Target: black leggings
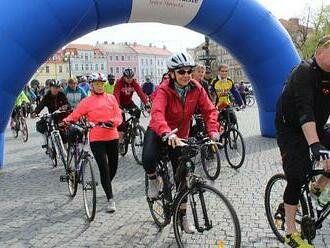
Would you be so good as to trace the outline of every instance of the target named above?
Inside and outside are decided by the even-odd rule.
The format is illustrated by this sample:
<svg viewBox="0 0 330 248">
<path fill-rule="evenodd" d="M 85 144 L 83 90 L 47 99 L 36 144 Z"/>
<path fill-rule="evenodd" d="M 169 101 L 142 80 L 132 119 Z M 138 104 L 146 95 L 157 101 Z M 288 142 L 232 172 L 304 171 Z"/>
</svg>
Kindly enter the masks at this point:
<svg viewBox="0 0 330 248">
<path fill-rule="evenodd" d="M 154 174 L 156 171 L 156 167 L 159 159 L 159 155 L 162 143 L 161 144 L 161 139 L 155 132 L 148 128 L 145 134 L 144 139 L 144 144 L 143 148 L 142 157 L 143 166 L 147 174 Z M 178 148 L 173 149 L 172 147 L 168 147 L 168 153 L 173 169 L 174 176 L 175 174 L 179 164 L 177 162 L 178 158 L 181 154 L 181 150 Z"/>
<path fill-rule="evenodd" d="M 116 174 L 118 166 L 118 140 L 104 141 L 99 141 L 91 142 L 90 145 L 91 149 L 96 161 L 99 168 L 102 186 L 106 194 L 108 200 L 113 197 L 112 187 L 111 183 Z"/>
</svg>

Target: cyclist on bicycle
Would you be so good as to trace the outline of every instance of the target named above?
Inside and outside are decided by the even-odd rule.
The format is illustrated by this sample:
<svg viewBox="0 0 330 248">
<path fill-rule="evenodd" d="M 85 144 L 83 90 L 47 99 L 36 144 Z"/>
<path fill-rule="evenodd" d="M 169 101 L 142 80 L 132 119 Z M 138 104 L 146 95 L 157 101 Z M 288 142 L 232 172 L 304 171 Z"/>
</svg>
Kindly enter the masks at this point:
<svg viewBox="0 0 330 248">
<path fill-rule="evenodd" d="M 108 74 L 108 82 L 106 82 L 104 86 L 105 90 L 105 93 L 109 94 L 113 94 L 115 83 L 115 76 L 112 74 Z"/>
<path fill-rule="evenodd" d="M 323 151 L 330 148 L 330 130 L 324 127 L 330 115 L 330 34 L 320 40 L 313 58 L 309 60 L 301 62 L 298 66 L 294 68 L 286 83 L 277 105 L 276 119 L 277 139 L 282 158 L 284 172 L 287 180 L 287 185 L 284 194 L 284 199 L 286 223 L 287 227 L 286 231 L 285 242 L 292 247 L 308 248 L 313 246 L 303 240 L 295 225 L 295 216 L 298 208 L 298 204 L 301 194 L 302 185 L 304 184 L 306 175 L 311 169 L 310 150 L 316 160 L 322 159 L 330 159 L 324 157 Z M 314 196 L 318 198 L 319 204 L 325 204 L 330 200 L 327 194 L 327 190 L 329 179 L 323 176 L 318 181 L 311 186 L 311 191 Z M 324 170 L 330 171 L 330 160 L 324 161 Z"/>
<path fill-rule="evenodd" d="M 134 91 L 136 92 L 145 106 L 146 105 L 149 106 L 147 99 L 140 86 L 134 78 L 134 71 L 130 68 L 128 68 L 123 71 L 123 75 L 116 83 L 114 91 L 114 95 L 118 101 L 119 105 L 122 109 L 127 110 L 138 118 L 140 117 L 141 113 L 140 109 L 135 104 L 132 99 Z M 125 116 L 123 113 L 123 123 L 118 127 L 119 135 L 119 148 L 121 153 L 124 149 L 124 142 L 123 138 L 126 128 L 124 124 L 125 120 Z"/>
<path fill-rule="evenodd" d="M 114 96 L 104 92 L 104 84 L 107 80 L 105 76 L 101 73 L 95 73 L 91 75 L 92 95 L 82 100 L 75 109 L 68 117 L 63 120 L 67 123 L 72 122 L 77 122 L 84 115 L 91 123 L 110 122 L 113 124 L 108 128 L 97 126 L 91 129 L 89 136 L 91 149 L 99 168 L 102 186 L 105 192 L 108 201 L 107 208 L 107 212 L 113 212 L 116 210 L 112 187 L 111 183 L 116 174 L 118 163 L 118 134 L 117 127 L 122 121 L 121 111 L 117 102 Z"/>
<path fill-rule="evenodd" d="M 82 76 L 80 79 L 80 82 L 78 86 L 82 88 L 88 96 L 89 94 L 90 96 L 90 86 L 86 76 Z"/>
<path fill-rule="evenodd" d="M 24 92 L 25 91 L 22 91 L 17 98 L 15 104 L 14 108 L 11 115 L 11 123 L 10 125 L 11 129 L 14 129 L 16 125 L 15 120 L 16 117 L 19 109 L 24 103 L 28 103 L 30 102 L 28 98 Z"/>
<path fill-rule="evenodd" d="M 71 77 L 68 81 L 68 86 L 64 89 L 64 93 L 66 96 L 68 100 L 69 104 L 72 109 L 76 107 L 80 101 L 86 97 L 87 95 L 85 91 L 85 90 L 78 86 L 76 79 L 72 78 Z"/>
<path fill-rule="evenodd" d="M 178 128 L 178 132 L 170 136 L 168 140 L 169 150 L 169 157 L 171 161 L 174 173 L 178 167 L 177 160 L 180 155 L 180 150 L 175 148 L 180 142 L 180 138 L 187 138 L 189 133 L 190 124 L 192 117 L 197 107 L 199 108 L 206 124 L 207 130 L 210 137 L 215 140 L 219 139 L 219 125 L 217 121 L 217 112 L 214 106 L 209 99 L 206 92 L 199 83 L 191 78 L 191 74 L 195 64 L 193 59 L 188 54 L 182 53 L 171 55 L 166 63 L 169 70 L 170 78 L 162 82 L 158 90 L 157 95 L 154 100 L 151 112 L 151 119 L 145 135 L 142 159 L 144 168 L 149 178 L 149 182 L 148 197 L 153 198 L 157 198 L 160 188 L 159 182 L 156 175 L 156 169 L 161 142 L 161 137 L 172 131 L 173 129 Z M 185 232 L 190 233 L 194 232 L 193 227 L 187 220 L 185 214 L 186 206 L 182 206 L 182 224 Z"/>
<path fill-rule="evenodd" d="M 59 109 L 65 111 L 69 110 L 68 109 L 68 100 L 64 93 L 61 90 L 61 83 L 57 80 L 51 80 L 49 85 L 50 89 L 42 99 L 40 103 L 31 114 L 31 117 L 34 118 L 46 107 L 48 108 L 48 113 L 52 113 Z M 57 115 L 54 117 L 54 122 L 56 125 L 60 123 L 68 114 L 66 113 L 62 113 Z M 61 136 L 64 143 L 66 143 L 65 135 L 64 134 L 63 130 L 60 129 Z M 45 143 L 41 146 L 46 149 L 46 144 L 47 136 L 46 138 L 44 133 L 44 141 Z"/>
</svg>

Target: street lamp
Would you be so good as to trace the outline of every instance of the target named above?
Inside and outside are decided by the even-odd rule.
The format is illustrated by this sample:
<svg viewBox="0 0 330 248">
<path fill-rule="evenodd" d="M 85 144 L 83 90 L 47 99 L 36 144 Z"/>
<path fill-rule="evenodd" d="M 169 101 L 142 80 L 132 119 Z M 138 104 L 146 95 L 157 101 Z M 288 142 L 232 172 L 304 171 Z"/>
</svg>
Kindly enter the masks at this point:
<svg viewBox="0 0 330 248">
<path fill-rule="evenodd" d="M 71 79 L 71 57 L 75 55 L 74 54 L 73 52 L 66 52 L 64 55 L 64 62 L 68 62 L 69 64 L 69 76 Z"/>
</svg>

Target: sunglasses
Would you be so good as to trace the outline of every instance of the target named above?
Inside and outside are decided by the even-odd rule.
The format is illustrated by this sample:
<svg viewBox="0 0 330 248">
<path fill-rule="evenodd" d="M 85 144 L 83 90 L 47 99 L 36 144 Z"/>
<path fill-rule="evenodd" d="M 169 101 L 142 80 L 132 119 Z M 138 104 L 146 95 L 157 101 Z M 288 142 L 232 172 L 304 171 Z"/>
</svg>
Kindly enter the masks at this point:
<svg viewBox="0 0 330 248">
<path fill-rule="evenodd" d="M 188 75 L 192 74 L 192 69 L 187 70 L 181 69 L 180 70 L 176 70 L 177 73 L 181 75 L 185 75 L 187 72 Z"/>
</svg>

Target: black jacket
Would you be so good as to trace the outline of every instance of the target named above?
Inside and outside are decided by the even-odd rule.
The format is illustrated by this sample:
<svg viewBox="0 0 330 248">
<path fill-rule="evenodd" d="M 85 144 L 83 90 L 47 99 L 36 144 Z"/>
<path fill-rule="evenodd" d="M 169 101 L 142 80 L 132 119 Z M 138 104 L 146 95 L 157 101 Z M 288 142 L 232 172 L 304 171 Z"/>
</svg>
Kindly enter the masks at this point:
<svg viewBox="0 0 330 248">
<path fill-rule="evenodd" d="M 328 120 L 330 113 L 330 73 L 323 71 L 316 63 L 315 58 L 307 61 L 302 61 L 291 73 L 284 87 L 282 94 L 279 99 L 277 105 L 277 109 L 275 123 L 278 133 L 282 131 L 291 130 L 302 133 L 301 126 L 308 122 L 316 122 L 317 130 L 319 134 Z"/>
</svg>

